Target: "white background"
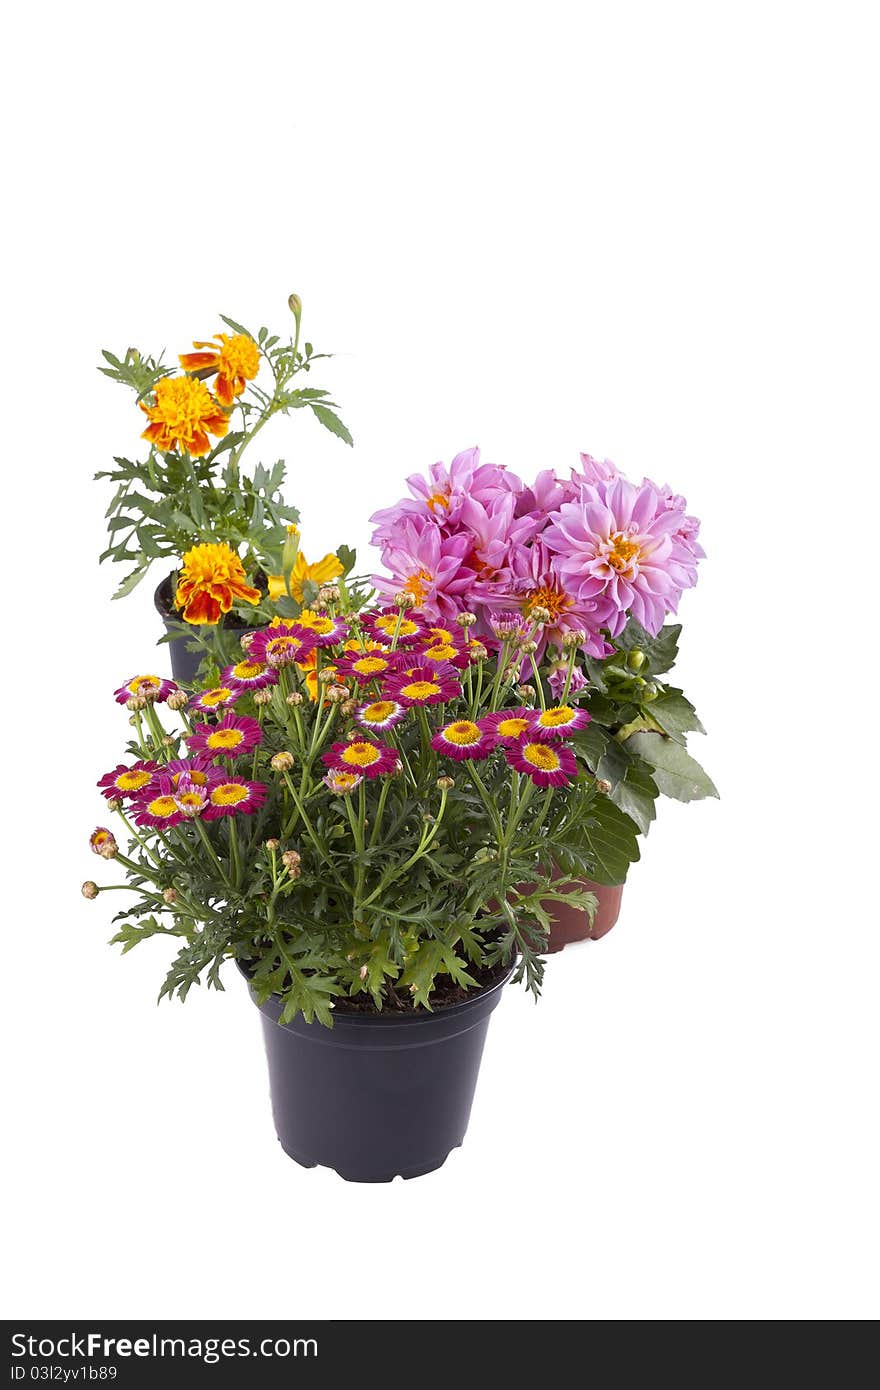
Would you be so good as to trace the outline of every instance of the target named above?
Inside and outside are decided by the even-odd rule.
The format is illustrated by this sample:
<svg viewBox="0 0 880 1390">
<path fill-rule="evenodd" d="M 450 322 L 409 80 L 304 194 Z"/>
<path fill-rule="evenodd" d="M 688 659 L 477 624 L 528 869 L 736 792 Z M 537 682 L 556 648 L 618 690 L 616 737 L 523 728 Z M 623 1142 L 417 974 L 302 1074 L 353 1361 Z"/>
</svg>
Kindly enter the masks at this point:
<svg viewBox="0 0 880 1390">
<path fill-rule="evenodd" d="M 5 963 L 7 1317 L 870 1318 L 877 1315 L 876 765 L 872 766 L 877 679 L 877 49 L 868 4 L 698 4 L 184 4 L 17 6 L 6 32 L 7 240 L 2 335 L 7 668 L 4 683 Z M 158 941 L 120 960 L 107 946 L 113 900 L 83 901 L 79 882 L 109 873 L 85 843 L 103 806 L 93 786 L 127 733 L 112 688 L 157 660 L 150 583 L 124 603 L 109 602 L 116 575 L 97 567 L 107 492 L 90 474 L 136 444 L 141 422 L 128 394 L 95 372 L 99 347 L 182 350 L 218 328 L 217 312 L 287 331 L 290 290 L 302 293 L 308 337 L 339 356 L 323 370 L 357 439 L 352 452 L 303 417 L 263 433 L 263 461 L 285 454 L 309 555 L 344 541 L 366 548 L 368 513 L 401 495 L 403 476 L 472 444 L 527 476 L 590 450 L 683 491 L 703 521 L 708 560 L 686 603 L 680 675 L 710 731 L 697 749 L 722 789 L 722 802 L 665 807 L 626 890 L 622 921 L 608 939 L 553 959 L 540 1007 L 511 991 L 494 1017 L 467 1143 L 434 1176 L 370 1189 L 290 1164 L 273 1137 L 257 1016 L 234 977 L 227 993 L 154 1006 L 167 955 Z"/>
</svg>

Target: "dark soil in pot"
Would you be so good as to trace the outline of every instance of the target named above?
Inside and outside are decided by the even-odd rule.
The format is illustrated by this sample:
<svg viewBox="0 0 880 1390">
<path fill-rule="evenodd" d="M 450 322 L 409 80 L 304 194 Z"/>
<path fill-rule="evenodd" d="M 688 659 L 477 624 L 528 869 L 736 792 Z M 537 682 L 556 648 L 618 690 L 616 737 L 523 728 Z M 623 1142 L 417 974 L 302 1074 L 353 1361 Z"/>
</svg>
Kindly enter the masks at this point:
<svg viewBox="0 0 880 1390">
<path fill-rule="evenodd" d="M 196 681 L 198 669 L 205 653 L 201 650 L 190 651 L 187 644 L 191 639 L 180 632 L 182 620 L 173 603 L 174 593 L 171 576 L 167 576 L 158 586 L 154 595 L 154 603 L 167 632 L 173 635 L 168 643 L 164 644 L 168 648 L 174 680 L 183 684 L 191 684 Z M 247 630 L 246 625 L 227 618 L 222 621 L 222 627 L 232 635 L 237 635 Z"/>
<path fill-rule="evenodd" d="M 328 1166 L 348 1181 L 387 1182 L 397 1176 L 412 1179 L 441 1167 L 451 1150 L 461 1144 L 466 1131 L 490 1017 L 513 970 L 513 965 L 496 971 L 494 981 L 454 1002 L 439 1005 L 431 1012 L 406 1004 L 377 1013 L 372 1006 L 359 1010 L 336 1005 L 333 1029 L 298 1018 L 285 1026 L 279 1022 L 282 1006 L 276 995 L 260 1007 L 268 1063 L 273 1114 L 278 1137 L 286 1154 L 304 1167 Z"/>
</svg>

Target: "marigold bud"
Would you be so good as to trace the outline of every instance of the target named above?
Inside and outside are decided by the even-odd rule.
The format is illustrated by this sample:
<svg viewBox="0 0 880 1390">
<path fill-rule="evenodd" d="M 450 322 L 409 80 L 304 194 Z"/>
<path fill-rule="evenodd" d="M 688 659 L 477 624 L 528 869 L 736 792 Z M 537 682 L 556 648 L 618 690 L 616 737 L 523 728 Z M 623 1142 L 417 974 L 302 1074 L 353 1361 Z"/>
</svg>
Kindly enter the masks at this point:
<svg viewBox="0 0 880 1390">
<path fill-rule="evenodd" d="M 467 628 L 473 626 L 477 621 L 477 616 L 469 612 L 462 612 L 457 615 L 456 623 L 463 628 Z"/>
<path fill-rule="evenodd" d="M 247 653 L 252 645 L 255 635 L 253 632 L 245 632 L 240 638 L 240 645 L 243 651 Z"/>
<path fill-rule="evenodd" d="M 302 312 L 302 302 L 301 298 L 297 293 L 291 293 L 288 299 L 288 307 L 298 322 Z"/>
<path fill-rule="evenodd" d="M 533 623 L 544 625 L 550 621 L 551 615 L 547 608 L 539 605 L 532 607 L 529 611 L 528 616 Z"/>
<path fill-rule="evenodd" d="M 189 698 L 186 692 L 181 689 L 176 689 L 170 694 L 166 703 L 169 709 L 173 711 L 178 711 L 184 708 L 188 703 Z"/>
<path fill-rule="evenodd" d="M 611 782 L 603 778 L 596 778 L 596 785 L 597 789 L 600 793 L 608 795 L 612 790 L 612 786 Z"/>
<path fill-rule="evenodd" d="M 448 790 L 455 786 L 454 778 L 447 775 L 443 775 L 437 779 L 436 784 L 437 788 L 441 790 Z"/>
<path fill-rule="evenodd" d="M 586 639 L 586 635 L 584 631 L 579 629 L 574 629 L 564 633 L 561 640 L 561 646 L 563 651 L 570 651 L 583 645 Z"/>
<path fill-rule="evenodd" d="M 99 890 L 98 885 L 93 881 L 87 881 L 82 884 L 81 893 L 87 900 L 93 900 L 98 896 Z"/>
<path fill-rule="evenodd" d="M 270 765 L 274 771 L 283 773 L 290 770 L 294 764 L 294 759 L 292 754 L 288 751 L 281 751 L 271 756 Z"/>
<path fill-rule="evenodd" d="M 168 886 L 163 892 L 163 899 L 166 904 L 171 905 L 176 902 L 178 896 L 177 891 L 173 886 Z"/>
<path fill-rule="evenodd" d="M 293 691 L 286 698 L 287 704 L 293 707 L 299 707 L 303 702 L 303 697 L 301 693 L 297 691 Z"/>
<path fill-rule="evenodd" d="M 272 690 L 269 688 L 261 688 L 253 692 L 253 699 L 256 706 L 261 707 L 267 706 L 271 702 L 272 696 Z"/>
<path fill-rule="evenodd" d="M 266 849 L 272 852 L 277 851 L 280 847 L 280 840 L 274 837 L 266 840 L 265 845 Z"/>
</svg>

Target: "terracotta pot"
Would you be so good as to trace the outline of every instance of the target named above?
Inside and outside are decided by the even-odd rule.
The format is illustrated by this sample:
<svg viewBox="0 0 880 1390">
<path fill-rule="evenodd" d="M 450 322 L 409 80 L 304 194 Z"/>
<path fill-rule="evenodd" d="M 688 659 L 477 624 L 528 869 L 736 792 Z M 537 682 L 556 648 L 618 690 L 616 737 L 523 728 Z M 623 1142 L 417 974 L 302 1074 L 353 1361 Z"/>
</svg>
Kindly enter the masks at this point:
<svg viewBox="0 0 880 1390">
<path fill-rule="evenodd" d="M 617 921 L 620 911 L 624 885 L 600 885 L 584 879 L 582 886 L 596 895 L 597 909 L 592 928 L 585 913 L 561 903 L 548 905 L 551 909 L 550 914 L 553 921 L 549 938 L 548 953 L 558 952 L 567 945 L 587 940 L 598 940 L 610 931 Z"/>
</svg>

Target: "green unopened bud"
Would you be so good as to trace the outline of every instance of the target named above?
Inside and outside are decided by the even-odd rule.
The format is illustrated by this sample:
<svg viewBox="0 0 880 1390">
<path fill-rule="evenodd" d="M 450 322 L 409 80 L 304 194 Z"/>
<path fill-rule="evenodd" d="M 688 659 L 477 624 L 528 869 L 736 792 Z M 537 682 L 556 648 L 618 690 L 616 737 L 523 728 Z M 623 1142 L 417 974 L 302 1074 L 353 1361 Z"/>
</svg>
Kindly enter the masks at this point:
<svg viewBox="0 0 880 1390">
<path fill-rule="evenodd" d="M 638 648 L 634 648 L 627 654 L 626 663 L 630 670 L 637 672 L 643 667 L 646 659 L 646 655 L 644 651 Z"/>
<path fill-rule="evenodd" d="M 288 299 L 288 305 L 291 312 L 294 316 L 298 325 L 300 320 L 302 311 L 302 301 L 300 296 L 295 293 L 291 293 Z"/>
<path fill-rule="evenodd" d="M 652 682 L 647 682 L 643 691 L 641 697 L 644 702 L 650 702 L 656 699 L 659 693 L 657 686 Z"/>
</svg>

